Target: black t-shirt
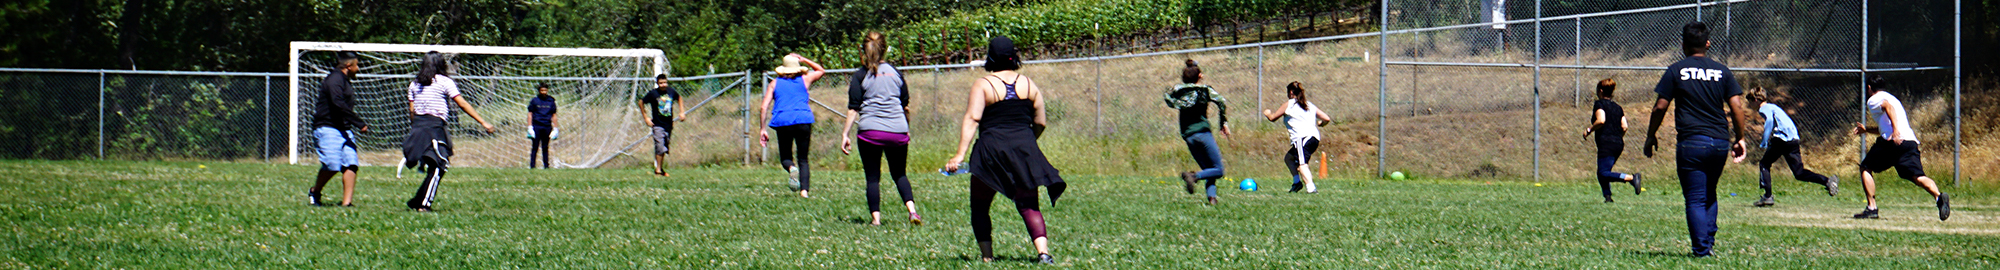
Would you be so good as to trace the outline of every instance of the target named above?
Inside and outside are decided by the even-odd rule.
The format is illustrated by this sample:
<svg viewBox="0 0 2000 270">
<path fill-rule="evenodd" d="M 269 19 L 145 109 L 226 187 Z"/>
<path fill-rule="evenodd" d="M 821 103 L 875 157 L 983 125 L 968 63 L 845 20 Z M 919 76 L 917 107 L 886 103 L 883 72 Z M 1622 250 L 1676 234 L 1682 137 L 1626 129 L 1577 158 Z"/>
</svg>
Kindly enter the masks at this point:
<svg viewBox="0 0 2000 270">
<path fill-rule="evenodd" d="M 1615 102 L 1607 99 L 1600 99 L 1595 102 L 1593 111 L 1600 110 L 1604 111 L 1604 123 L 1594 130 L 1596 140 L 1599 142 L 1622 142 L 1625 132 L 1621 127 L 1619 122 L 1624 116 L 1621 106 Z"/>
<path fill-rule="evenodd" d="M 673 126 L 674 111 L 680 98 L 676 90 L 671 87 L 663 87 L 654 89 L 646 93 L 641 99 L 647 112 L 652 118 L 653 125 L 671 130 Z"/>
<path fill-rule="evenodd" d="M 1676 125 L 1680 139 L 1684 140 L 1693 135 L 1701 135 L 1721 140 L 1731 140 L 1732 131 L 1725 107 L 1731 97 L 1741 95 L 1742 89 L 1727 66 L 1704 57 L 1688 57 L 1669 66 L 1654 90 L 1660 99 L 1671 99 L 1674 103 Z"/>
<path fill-rule="evenodd" d="M 553 123 L 553 119 L 558 110 L 555 100 L 552 96 L 546 95 L 540 95 L 530 100 L 527 109 L 531 115 L 531 123 L 533 127 L 551 127 Z"/>
</svg>

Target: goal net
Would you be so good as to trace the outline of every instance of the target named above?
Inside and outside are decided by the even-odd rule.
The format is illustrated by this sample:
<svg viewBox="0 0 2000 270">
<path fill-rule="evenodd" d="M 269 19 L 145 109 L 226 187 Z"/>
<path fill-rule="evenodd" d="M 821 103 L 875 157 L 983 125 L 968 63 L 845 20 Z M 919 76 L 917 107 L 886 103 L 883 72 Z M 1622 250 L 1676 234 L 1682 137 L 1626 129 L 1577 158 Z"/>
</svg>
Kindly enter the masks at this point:
<svg viewBox="0 0 2000 270">
<path fill-rule="evenodd" d="M 648 133 L 637 105 L 638 96 L 654 87 L 653 75 L 669 72 L 669 63 L 660 49 L 598 49 L 307 42 L 292 42 L 290 52 L 290 110 L 289 159 L 292 164 L 316 162 L 317 154 L 311 123 L 321 84 L 328 72 L 335 72 L 336 52 L 351 51 L 360 55 L 360 72 L 349 81 L 356 98 L 355 112 L 369 125 L 370 132 L 357 132 L 355 138 L 363 165 L 392 165 L 401 160 L 400 145 L 411 123 L 407 90 L 426 52 L 437 51 L 452 59 L 452 74 L 465 100 L 496 130 L 489 134 L 455 104 L 450 106 L 451 116 L 446 126 L 455 144 L 454 166 L 496 167 L 521 167 L 529 160 L 531 120 L 526 106 L 537 95 L 536 85 L 547 82 L 558 106 L 557 124 L 560 135 L 549 144 L 551 166 L 570 168 L 594 168 L 647 138 Z"/>
</svg>

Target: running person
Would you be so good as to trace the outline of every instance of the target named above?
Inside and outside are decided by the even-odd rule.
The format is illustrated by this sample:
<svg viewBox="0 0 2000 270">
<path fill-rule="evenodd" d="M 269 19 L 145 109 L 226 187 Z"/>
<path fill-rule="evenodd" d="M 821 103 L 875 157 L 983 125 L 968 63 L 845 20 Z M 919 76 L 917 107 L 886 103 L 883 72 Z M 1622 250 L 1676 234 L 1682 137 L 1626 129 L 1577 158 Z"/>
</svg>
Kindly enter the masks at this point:
<svg viewBox="0 0 2000 270">
<path fill-rule="evenodd" d="M 1746 95 L 1749 104 L 1758 107 L 1757 112 L 1763 119 L 1760 147 L 1765 149 L 1764 154 L 1757 164 L 1760 172 L 1760 187 L 1764 192 L 1762 198 L 1753 205 L 1760 207 L 1768 207 L 1776 204 L 1772 190 L 1771 175 L 1771 166 L 1781 159 L 1787 162 L 1796 179 L 1804 182 L 1820 184 L 1831 197 L 1838 194 L 1837 186 L 1838 178 L 1822 175 L 1806 169 L 1801 157 L 1800 133 L 1787 112 L 1779 106 L 1770 102 L 1765 89 L 1751 89 Z"/>
<path fill-rule="evenodd" d="M 1295 179 L 1290 192 L 1297 192 L 1302 189 L 1309 193 L 1317 193 L 1316 186 L 1313 182 L 1312 173 L 1307 165 L 1320 144 L 1320 132 L 1317 128 L 1331 123 L 1331 118 L 1323 111 L 1307 100 L 1301 82 L 1293 81 L 1287 87 L 1287 100 L 1282 111 L 1263 110 L 1263 114 L 1269 122 L 1282 120 L 1289 134 L 1290 148 L 1285 155 L 1285 163 Z"/>
<path fill-rule="evenodd" d="M 453 148 L 446 126 L 450 113 L 447 101 L 455 103 L 469 116 L 479 123 L 486 132 L 493 133 L 494 127 L 486 122 L 461 95 L 454 79 L 448 75 L 449 63 L 443 54 L 434 51 L 426 54 L 418 73 L 409 87 L 408 98 L 412 115 L 412 122 L 409 133 L 403 143 L 404 167 L 419 167 L 426 172 L 426 176 L 413 197 L 405 203 L 410 209 L 425 212 L 431 211 L 438 187 L 449 166 Z"/>
<path fill-rule="evenodd" d="M 863 43 L 862 63 L 866 65 L 855 73 L 850 81 L 847 120 L 843 126 L 841 148 L 842 154 L 849 154 L 854 140 L 858 138 L 861 142 L 860 149 L 866 183 L 866 195 L 872 225 L 881 225 L 881 165 L 885 159 L 890 173 L 907 210 L 910 222 L 920 226 L 923 222 L 921 216 L 917 213 L 913 191 L 906 173 L 906 165 L 910 139 L 907 115 L 909 111 L 909 91 L 901 73 L 883 59 L 886 43 L 881 32 L 868 32 Z M 862 130 L 854 137 L 845 137 L 858 121 Z"/>
<path fill-rule="evenodd" d="M 650 128 L 649 138 L 655 146 L 654 150 L 653 174 L 663 177 L 670 176 L 664 170 L 665 163 L 664 157 L 671 152 L 670 145 L 675 122 L 684 120 L 684 111 L 677 114 L 676 110 L 681 100 L 677 90 L 671 87 L 665 74 L 660 74 L 655 77 L 656 88 L 647 92 L 640 98 L 639 102 L 645 116 L 641 117 Z M 677 119 L 676 115 L 683 115 Z"/>
<path fill-rule="evenodd" d="M 989 43 L 988 61 L 984 66 L 991 74 L 976 81 L 970 88 L 967 111 L 962 119 L 961 134 L 956 153 L 943 167 L 948 171 L 957 171 L 970 150 L 971 221 L 975 238 L 979 246 L 982 260 L 988 262 L 994 260 L 991 237 L 992 227 L 989 213 L 994 195 L 998 193 L 1013 201 L 1026 225 L 1040 263 L 1051 264 L 1055 261 L 1049 253 L 1046 221 L 1041 212 L 1036 191 L 1046 185 L 1052 203 L 1059 199 L 1066 187 L 1057 169 L 1050 164 L 1039 147 L 1038 138 L 1048 119 L 1044 109 L 1045 97 L 1033 80 L 1018 73 L 1019 60 L 1011 40 L 1004 36 L 996 36 Z"/>
<path fill-rule="evenodd" d="M 767 85 L 761 105 L 769 127 L 777 132 L 780 163 L 789 175 L 801 197 L 809 199 L 810 181 L 810 137 L 814 121 L 814 114 L 810 106 L 809 86 L 825 74 L 825 69 L 816 62 L 794 53 L 784 57 L 783 66 L 777 67 L 774 71 L 777 75 Z M 769 131 L 760 131 L 760 144 L 767 144 L 771 137 Z"/>
<path fill-rule="evenodd" d="M 317 141 L 318 152 L 322 165 L 314 185 L 308 191 L 309 204 L 315 206 L 323 206 L 321 191 L 334 175 L 341 175 L 343 187 L 340 206 L 352 206 L 353 194 L 359 163 L 353 131 L 368 132 L 368 125 L 354 112 L 355 98 L 348 80 L 359 71 L 358 57 L 355 53 L 343 51 L 336 54 L 337 71 L 329 73 L 320 86 L 320 90 L 313 114 L 313 134 Z"/>
<path fill-rule="evenodd" d="M 1597 90 L 1599 98 L 1594 105 L 1592 123 L 1583 135 L 1587 137 L 1594 133 L 1597 149 L 1597 175 L 1602 194 L 1607 204 L 1613 202 L 1610 182 L 1627 182 L 1633 187 L 1635 195 L 1642 192 L 1640 175 L 1620 173 L 1612 171 L 1625 146 L 1623 138 L 1629 126 L 1621 106 L 1612 99 L 1617 86 L 1613 79 L 1604 79 L 1599 82 Z"/>
<path fill-rule="evenodd" d="M 1206 180 L 1207 204 L 1212 205 L 1217 204 L 1216 181 L 1224 176 L 1224 172 L 1220 150 L 1214 139 L 1207 116 L 1209 104 L 1214 104 L 1217 108 L 1218 126 L 1224 136 L 1229 136 L 1226 99 L 1210 86 L 1198 84 L 1205 77 L 1194 60 L 1188 59 L 1185 63 L 1181 77 L 1182 84 L 1170 87 L 1166 94 L 1165 101 L 1169 108 L 1176 109 L 1179 115 L 1180 133 L 1189 150 L 1192 157 L 1203 170 L 1193 172 L 1185 172 L 1181 174 L 1187 193 L 1194 194 L 1196 180 Z"/>
<path fill-rule="evenodd" d="M 1658 146 L 1656 135 L 1670 108 L 1675 115 L 1678 136 L 1676 164 L 1679 180 L 1683 191 L 1692 255 L 1696 257 L 1711 256 L 1717 225 L 1716 185 L 1729 159 L 1743 157 L 1745 146 L 1742 137 L 1746 123 L 1741 88 L 1729 67 L 1705 57 L 1710 44 L 1706 24 L 1694 22 L 1684 26 L 1681 34 L 1683 50 L 1687 57 L 1669 66 L 1660 79 L 1655 91 L 1658 95 L 1651 117 L 1646 139 L 1643 149 L 1646 156 L 1652 157 Z"/>
<path fill-rule="evenodd" d="M 528 164 L 530 168 L 535 168 L 536 156 L 539 152 L 543 169 L 551 168 L 548 147 L 549 143 L 557 134 L 557 107 L 554 98 L 549 95 L 550 86 L 546 83 L 537 84 L 537 96 L 529 101 L 527 109 L 530 113 L 530 120 L 532 133 L 530 134 L 531 148 Z"/>
<path fill-rule="evenodd" d="M 1870 129 L 1861 123 L 1856 123 L 1854 134 L 1881 133 L 1870 148 L 1860 164 L 1866 204 L 1864 211 L 1852 217 L 1859 219 L 1875 219 L 1880 217 L 1877 205 L 1874 173 L 1881 172 L 1894 167 L 1901 178 L 1909 180 L 1934 196 L 1940 220 L 1947 220 L 1950 214 L 1949 196 L 1941 191 L 1934 181 L 1926 175 L 1922 167 L 1919 143 L 1916 133 L 1910 123 L 1904 106 L 1900 100 L 1885 90 L 1886 84 L 1881 76 L 1873 76 L 1867 81 L 1866 88 L 1869 96 L 1866 100 L 1866 110 L 1878 124 L 1876 129 Z"/>
</svg>

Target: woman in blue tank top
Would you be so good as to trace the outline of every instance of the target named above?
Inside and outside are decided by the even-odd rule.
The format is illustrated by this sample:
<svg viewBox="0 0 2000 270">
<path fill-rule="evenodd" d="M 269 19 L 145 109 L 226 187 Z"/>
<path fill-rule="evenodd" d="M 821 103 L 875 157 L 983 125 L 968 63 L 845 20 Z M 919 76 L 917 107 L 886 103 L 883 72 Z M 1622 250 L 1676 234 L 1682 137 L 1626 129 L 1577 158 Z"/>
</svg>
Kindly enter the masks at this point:
<svg viewBox="0 0 2000 270">
<path fill-rule="evenodd" d="M 769 127 L 777 133 L 780 162 L 789 175 L 792 188 L 799 192 L 800 196 L 809 198 L 810 181 L 809 158 L 810 143 L 809 138 L 814 120 L 814 116 L 810 106 L 809 86 L 825 74 L 825 69 L 818 63 L 797 54 L 791 54 L 784 57 L 784 65 L 773 70 L 776 75 L 766 86 L 761 106 Z M 769 131 L 760 131 L 760 145 L 767 145 L 771 138 Z"/>
</svg>

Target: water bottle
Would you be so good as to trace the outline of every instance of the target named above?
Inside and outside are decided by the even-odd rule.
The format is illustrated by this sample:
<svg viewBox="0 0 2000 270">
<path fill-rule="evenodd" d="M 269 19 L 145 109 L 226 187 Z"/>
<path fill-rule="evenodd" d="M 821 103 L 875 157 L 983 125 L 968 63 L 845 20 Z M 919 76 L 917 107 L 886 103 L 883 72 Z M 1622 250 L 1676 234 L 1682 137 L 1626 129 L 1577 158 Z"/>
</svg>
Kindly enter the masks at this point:
<svg viewBox="0 0 2000 270">
<path fill-rule="evenodd" d="M 969 163 L 961 163 L 959 169 L 955 171 L 948 171 L 943 168 L 938 169 L 938 173 L 945 176 L 952 176 L 969 173 Z"/>
</svg>

